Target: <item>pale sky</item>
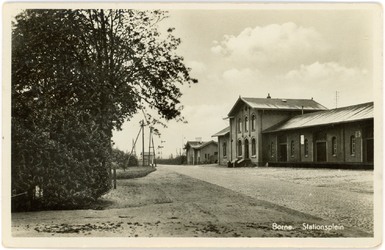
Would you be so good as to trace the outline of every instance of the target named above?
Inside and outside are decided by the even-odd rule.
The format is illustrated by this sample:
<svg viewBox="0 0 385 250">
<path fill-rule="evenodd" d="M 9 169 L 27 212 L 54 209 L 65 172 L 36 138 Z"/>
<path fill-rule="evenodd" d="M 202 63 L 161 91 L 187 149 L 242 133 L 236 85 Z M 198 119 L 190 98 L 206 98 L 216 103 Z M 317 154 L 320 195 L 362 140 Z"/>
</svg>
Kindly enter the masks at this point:
<svg viewBox="0 0 385 250">
<path fill-rule="evenodd" d="M 239 96 L 265 98 L 269 92 L 272 98 L 285 98 L 312 99 L 329 108 L 336 108 L 336 90 L 338 94 L 337 105 L 339 107 L 373 101 L 373 12 L 366 10 L 306 10 L 169 10 L 170 17 L 162 22 L 160 26 L 162 30 L 175 26 L 174 36 L 183 39 L 177 53 L 184 57 L 186 65 L 192 68 L 191 75 L 200 82 L 190 86 L 180 86 L 182 93 L 181 103 L 184 107 L 182 114 L 188 122 L 187 124 L 170 121 L 167 128 L 159 127 L 161 137 L 154 137 L 156 149 L 161 141 L 165 141 L 162 156 L 167 159 L 171 153 L 175 155 L 186 141 L 201 137 L 203 141 L 214 140 L 211 136 L 228 125 L 228 120 L 223 120 L 237 100 Z M 123 131 L 115 132 L 113 138 L 116 147 L 125 151 L 131 151 L 132 143 L 139 131 L 139 121 L 144 118 L 141 112 L 123 125 Z M 140 136 L 135 151 L 140 154 L 142 145 Z M 145 150 L 148 151 L 148 131 L 146 130 Z"/>
</svg>

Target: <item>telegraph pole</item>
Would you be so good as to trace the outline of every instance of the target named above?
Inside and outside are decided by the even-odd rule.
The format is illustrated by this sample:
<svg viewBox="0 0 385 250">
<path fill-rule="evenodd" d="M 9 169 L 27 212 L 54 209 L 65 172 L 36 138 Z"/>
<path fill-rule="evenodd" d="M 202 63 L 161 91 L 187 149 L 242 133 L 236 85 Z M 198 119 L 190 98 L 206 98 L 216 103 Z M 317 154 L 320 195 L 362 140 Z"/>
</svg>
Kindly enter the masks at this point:
<svg viewBox="0 0 385 250">
<path fill-rule="evenodd" d="M 150 127 L 149 141 L 149 145 L 148 160 L 148 164 L 150 167 L 151 163 L 150 163 L 151 161 L 151 139 L 152 131 L 152 127 Z"/>
<path fill-rule="evenodd" d="M 146 165 L 145 164 L 144 155 L 144 123 L 143 119 L 141 124 L 142 130 L 142 166 Z"/>
</svg>

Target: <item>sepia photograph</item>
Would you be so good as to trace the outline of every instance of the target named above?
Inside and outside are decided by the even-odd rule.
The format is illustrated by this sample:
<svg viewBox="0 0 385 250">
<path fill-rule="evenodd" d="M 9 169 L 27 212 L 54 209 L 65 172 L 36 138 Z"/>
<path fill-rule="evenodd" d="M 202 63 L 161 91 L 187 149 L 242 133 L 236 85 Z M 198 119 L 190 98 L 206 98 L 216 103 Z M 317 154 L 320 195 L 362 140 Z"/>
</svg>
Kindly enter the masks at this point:
<svg viewBox="0 0 385 250">
<path fill-rule="evenodd" d="M 246 3 L 98 3 L 6 3 L 3 7 L 3 197 L 2 211 L 3 247 L 301 247 L 377 247 L 382 243 L 383 59 L 383 6 L 374 3 L 268 4 Z"/>
</svg>

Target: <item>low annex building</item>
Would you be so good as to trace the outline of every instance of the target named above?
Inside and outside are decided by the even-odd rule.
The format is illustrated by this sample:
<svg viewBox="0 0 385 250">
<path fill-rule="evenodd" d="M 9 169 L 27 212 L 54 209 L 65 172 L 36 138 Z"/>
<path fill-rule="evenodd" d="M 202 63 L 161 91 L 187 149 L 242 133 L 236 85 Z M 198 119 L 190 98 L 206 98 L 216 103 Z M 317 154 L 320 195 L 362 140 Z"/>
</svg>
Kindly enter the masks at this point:
<svg viewBox="0 0 385 250">
<path fill-rule="evenodd" d="M 218 164 L 221 165 L 226 165 L 231 157 L 230 157 L 229 153 L 230 139 L 229 135 L 230 133 L 230 126 L 229 126 L 213 135 L 212 137 L 218 137 Z"/>
<path fill-rule="evenodd" d="M 187 164 L 189 165 L 204 164 L 211 163 L 215 163 L 217 162 L 218 150 L 218 143 L 214 141 L 202 142 L 204 141 L 188 141 L 185 145 L 184 149 L 186 150 Z"/>
<path fill-rule="evenodd" d="M 310 114 L 295 116 L 290 119 L 263 131 L 263 135 L 266 145 L 264 148 L 264 157 L 267 162 L 277 165 L 280 163 L 299 163 L 304 164 L 308 163 L 322 165 L 328 164 L 333 165 L 346 165 L 372 168 L 374 159 L 374 118 L 373 114 L 374 102 L 362 104 L 334 109 Z"/>
<path fill-rule="evenodd" d="M 239 98 L 229 113 L 228 117 L 230 126 L 216 133 L 213 137 L 218 137 L 219 149 L 218 163 L 222 165 L 230 164 L 232 166 L 252 164 L 259 166 L 268 164 L 276 166 L 299 165 L 323 165 L 328 164 L 332 165 L 357 166 L 369 168 L 373 167 L 374 150 L 373 131 L 373 102 L 335 109 L 329 110 L 312 99 L 272 99 L 269 94 L 268 98 Z"/>
</svg>

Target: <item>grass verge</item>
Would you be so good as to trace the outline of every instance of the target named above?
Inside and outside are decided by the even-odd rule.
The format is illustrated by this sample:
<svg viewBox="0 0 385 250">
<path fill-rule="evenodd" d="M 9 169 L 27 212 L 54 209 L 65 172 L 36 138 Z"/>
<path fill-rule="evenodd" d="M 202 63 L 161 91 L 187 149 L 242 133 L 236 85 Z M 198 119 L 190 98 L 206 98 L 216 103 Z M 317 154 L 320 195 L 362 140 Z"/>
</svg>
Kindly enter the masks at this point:
<svg viewBox="0 0 385 250">
<path fill-rule="evenodd" d="M 131 179 L 144 177 L 151 173 L 152 172 L 156 171 L 156 168 L 152 166 L 139 166 L 135 167 L 130 167 L 125 170 L 117 169 L 116 172 L 116 178 L 119 179 Z"/>
</svg>

